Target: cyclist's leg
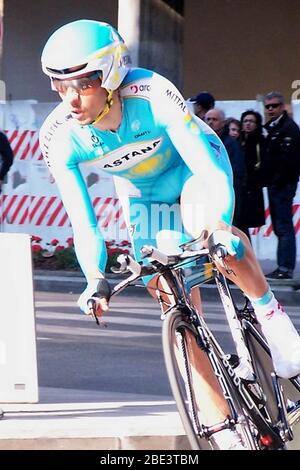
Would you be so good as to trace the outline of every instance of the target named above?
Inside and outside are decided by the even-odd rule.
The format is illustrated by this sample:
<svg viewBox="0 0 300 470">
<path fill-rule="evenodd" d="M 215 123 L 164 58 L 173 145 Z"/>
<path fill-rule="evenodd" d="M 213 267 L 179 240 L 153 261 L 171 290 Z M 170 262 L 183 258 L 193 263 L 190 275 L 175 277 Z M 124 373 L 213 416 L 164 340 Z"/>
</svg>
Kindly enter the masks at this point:
<svg viewBox="0 0 300 470">
<path fill-rule="evenodd" d="M 242 240 L 245 250 L 244 256 L 238 260 L 232 256 L 227 257 L 226 262 L 229 268 L 234 272 L 229 274 L 219 265 L 219 269 L 243 291 L 251 301 L 255 311 L 257 318 L 261 325 L 264 334 L 269 344 L 274 364 L 275 369 L 278 375 L 286 378 L 295 376 L 300 373 L 300 338 L 296 330 L 291 321 L 271 291 L 249 241 L 245 234 L 235 227 L 231 231 Z"/>
<path fill-rule="evenodd" d="M 208 427 L 222 422 L 231 415 L 228 404 L 224 397 L 220 384 L 212 370 L 211 364 L 206 353 L 199 348 L 193 335 L 186 330 L 187 351 L 189 362 L 191 369 L 191 376 L 197 407 L 201 417 L 201 422 Z M 235 430 L 225 429 L 213 435 L 212 439 L 219 448 L 223 450 L 243 450 L 245 449 L 240 436 Z M 167 284 L 163 278 L 154 278 L 149 281 L 147 286 L 152 296 L 157 288 L 164 293 L 163 298 L 168 304 L 172 304 L 172 295 Z M 180 370 L 181 358 L 179 350 L 177 349 L 178 363 Z M 184 377 L 185 373 L 181 372 Z"/>
<path fill-rule="evenodd" d="M 242 240 L 245 250 L 244 256 L 239 260 L 233 256 L 229 256 L 225 259 L 228 266 L 233 272 L 229 275 L 220 264 L 216 261 L 219 270 L 229 279 L 237 285 L 245 294 L 251 298 L 261 298 L 268 290 L 268 284 L 263 273 L 260 265 L 255 255 L 251 244 L 247 236 L 242 231 L 235 227 L 232 227 L 232 233 L 237 236 Z M 224 224 L 220 223 L 220 229 L 228 230 L 228 226 Z"/>
<path fill-rule="evenodd" d="M 177 241 L 177 246 L 189 239 L 182 226 L 182 222 L 180 208 L 177 201 L 181 193 L 181 190 L 185 181 L 191 174 L 189 169 L 182 164 L 179 172 L 181 176 L 177 178 L 178 185 L 176 198 L 169 200 L 165 197 L 164 202 L 153 201 L 155 192 L 152 184 L 151 189 L 151 198 L 147 194 L 147 190 L 141 193 L 143 197 L 128 199 L 127 221 L 130 225 L 129 231 L 131 237 L 134 254 L 137 261 L 141 260 L 140 248 L 146 244 L 157 246 L 158 233 L 164 230 L 169 231 L 177 232 L 178 236 Z M 206 417 L 205 415 L 206 425 L 210 426 L 224 421 L 230 414 L 228 403 L 225 399 L 220 385 L 214 374 L 210 363 L 205 353 L 201 352 L 194 339 L 190 339 L 191 347 L 190 358 L 193 371 L 194 386 L 199 404 L 199 409 L 205 409 Z M 159 185 L 167 188 L 168 194 L 175 185 L 176 176 L 172 169 L 168 183 L 167 180 L 168 175 L 164 173 L 164 181 Z M 151 295 L 155 294 L 156 283 L 153 277 L 149 276 L 143 279 L 148 288 Z M 239 436 L 232 432 L 230 439 L 230 447 L 240 449 L 241 445 Z M 228 448 L 228 430 L 217 433 L 219 442 L 222 438 L 221 433 L 225 434 L 225 443 L 224 449 Z M 196 291 L 193 294 L 193 299 L 196 303 L 197 309 L 201 310 L 200 302 L 200 297 Z M 170 211 L 177 215 L 170 217 Z M 165 285 L 161 289 L 168 289 Z M 168 212 L 169 217 L 165 217 Z"/>
<path fill-rule="evenodd" d="M 292 323 L 272 293 L 254 253 L 250 243 L 245 234 L 235 227 L 231 227 L 223 222 L 216 222 L 216 217 L 220 217 L 220 213 L 225 213 L 229 223 L 230 214 L 228 212 L 231 205 L 226 199 L 231 195 L 226 193 L 226 197 L 216 199 L 216 195 L 212 194 L 209 186 L 197 174 L 188 179 L 182 192 L 182 208 L 185 227 L 195 236 L 199 235 L 203 229 L 207 229 L 209 234 L 217 229 L 231 231 L 241 239 L 239 247 L 239 256 L 227 256 L 225 260 L 228 267 L 234 272 L 230 275 L 216 259 L 217 266 L 223 274 L 237 285 L 250 299 L 263 332 L 269 344 L 275 368 L 277 374 L 286 378 L 300 374 L 300 338 Z"/>
<path fill-rule="evenodd" d="M 198 408 L 201 412 L 201 417 L 204 424 L 208 426 L 221 422 L 228 417 L 230 413 L 228 405 L 224 397 L 219 383 L 212 371 L 211 366 L 206 354 L 202 351 L 196 343 L 192 334 L 187 334 L 188 344 L 188 351 L 192 372 L 193 382 Z M 170 305 L 173 303 L 172 293 L 169 288 L 166 282 L 163 278 L 154 277 L 148 282 L 147 287 L 151 295 L 155 298 L 155 292 L 158 288 L 162 293 L 162 297 L 165 302 Z"/>
</svg>

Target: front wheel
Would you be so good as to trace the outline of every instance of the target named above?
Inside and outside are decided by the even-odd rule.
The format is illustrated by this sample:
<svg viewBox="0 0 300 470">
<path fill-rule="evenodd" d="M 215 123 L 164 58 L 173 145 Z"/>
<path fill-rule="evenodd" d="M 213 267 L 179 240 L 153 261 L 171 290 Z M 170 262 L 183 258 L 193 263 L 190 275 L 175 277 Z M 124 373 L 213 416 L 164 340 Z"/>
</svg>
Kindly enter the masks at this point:
<svg viewBox="0 0 300 470">
<path fill-rule="evenodd" d="M 189 359 L 188 342 L 188 335 L 194 335 L 193 330 L 185 318 L 182 312 L 176 310 L 167 314 L 164 320 L 162 336 L 164 357 L 168 376 L 171 388 L 181 419 L 184 428 L 191 446 L 193 450 L 212 450 L 212 445 L 203 436 L 199 415 L 198 408 L 194 393 L 191 366 Z"/>
<path fill-rule="evenodd" d="M 199 403 L 199 392 L 197 398 L 195 391 L 195 368 L 190 360 L 193 355 L 190 349 L 191 342 L 190 338 L 193 337 L 196 345 L 196 338 L 197 334 L 183 312 L 177 310 L 167 314 L 163 324 L 163 348 L 166 367 L 173 395 L 186 433 L 191 446 L 193 450 L 220 450 L 216 444 L 213 437 L 209 438 L 207 432 L 207 428 L 203 419 L 203 414 L 200 409 L 201 405 L 203 410 L 208 407 L 207 403 Z M 221 360 L 217 353 L 213 353 L 214 348 L 212 343 L 212 348 L 211 353 L 214 358 L 214 369 L 218 368 L 217 377 L 223 376 L 221 386 L 230 408 L 232 421 L 237 423 L 236 428 L 241 437 L 245 449 L 254 450 L 258 449 L 256 438 L 257 434 L 256 430 L 244 410 L 240 402 L 234 387 L 226 373 L 223 366 L 218 362 Z M 206 355 L 204 360 L 211 362 L 206 352 L 200 351 Z"/>
</svg>

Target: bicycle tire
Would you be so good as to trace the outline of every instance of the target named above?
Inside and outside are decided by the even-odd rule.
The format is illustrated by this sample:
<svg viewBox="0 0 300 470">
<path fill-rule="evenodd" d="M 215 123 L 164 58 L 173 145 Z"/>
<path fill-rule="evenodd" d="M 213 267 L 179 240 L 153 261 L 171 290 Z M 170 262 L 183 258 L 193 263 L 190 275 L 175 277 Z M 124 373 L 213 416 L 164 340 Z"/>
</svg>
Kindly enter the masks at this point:
<svg viewBox="0 0 300 470">
<path fill-rule="evenodd" d="M 166 315 L 163 323 L 162 336 L 164 358 L 170 385 L 177 408 L 185 431 L 192 450 L 212 450 L 209 442 L 204 438 L 200 437 L 197 429 L 198 425 L 195 422 L 196 417 L 191 415 L 188 403 L 191 402 L 190 407 L 197 411 L 197 406 L 195 400 L 189 377 L 186 378 L 186 384 L 184 382 L 178 363 L 174 347 L 176 332 L 180 331 L 184 335 L 184 330 L 191 332 L 191 328 L 184 318 L 181 310 L 175 310 Z M 189 372 L 189 365 L 188 360 L 185 360 L 184 369 Z M 191 388 L 187 391 L 186 386 Z M 185 395 L 190 394 L 189 398 Z"/>
<path fill-rule="evenodd" d="M 184 331 L 188 330 L 191 334 L 192 330 L 190 325 L 185 319 L 183 314 L 180 310 L 176 310 L 167 315 L 163 324 L 163 349 L 166 367 L 169 380 L 172 391 L 178 410 L 184 428 L 191 446 L 193 450 L 220 450 L 215 445 L 212 439 L 201 436 L 201 426 L 194 415 L 197 408 L 193 390 L 189 391 L 187 398 L 186 384 L 189 380 L 182 380 L 182 372 L 180 371 L 174 347 L 174 339 L 177 331 L 184 336 Z M 221 367 L 224 373 L 224 377 L 236 415 L 243 418 L 237 426 L 243 437 L 243 441 L 249 450 L 254 450 L 258 449 L 256 440 L 253 435 L 252 422 L 250 423 L 240 404 L 236 393 L 230 381 L 227 377 L 223 367 Z M 184 367 L 185 371 L 189 371 L 189 365 L 188 360 Z"/>
</svg>

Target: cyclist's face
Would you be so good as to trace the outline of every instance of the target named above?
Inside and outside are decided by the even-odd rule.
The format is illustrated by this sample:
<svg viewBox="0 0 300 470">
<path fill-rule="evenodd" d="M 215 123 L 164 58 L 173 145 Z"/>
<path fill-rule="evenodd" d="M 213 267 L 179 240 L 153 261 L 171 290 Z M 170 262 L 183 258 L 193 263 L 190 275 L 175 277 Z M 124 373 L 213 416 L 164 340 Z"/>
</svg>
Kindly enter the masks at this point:
<svg viewBox="0 0 300 470">
<path fill-rule="evenodd" d="M 67 106 L 73 118 L 77 120 L 82 125 L 90 124 L 96 119 L 106 104 L 107 92 L 104 88 L 101 87 L 101 80 L 97 74 L 93 73 L 89 73 L 80 76 L 75 79 L 68 79 L 64 80 L 54 79 L 52 81 L 52 88 L 58 92 L 61 98 Z"/>
</svg>

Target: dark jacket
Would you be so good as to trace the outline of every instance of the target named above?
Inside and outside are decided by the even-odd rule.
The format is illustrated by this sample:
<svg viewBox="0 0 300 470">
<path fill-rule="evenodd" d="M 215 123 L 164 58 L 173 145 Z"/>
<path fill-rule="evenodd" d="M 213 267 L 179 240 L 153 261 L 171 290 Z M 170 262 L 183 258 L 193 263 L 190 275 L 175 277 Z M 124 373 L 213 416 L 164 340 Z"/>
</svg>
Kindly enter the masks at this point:
<svg viewBox="0 0 300 470">
<path fill-rule="evenodd" d="M 13 162 L 13 153 L 11 147 L 7 138 L 5 134 L 1 132 L 0 133 L 0 181 L 2 181 L 6 175 L 10 168 Z"/>
<path fill-rule="evenodd" d="M 233 184 L 235 196 L 235 207 L 233 219 L 233 223 L 236 227 L 240 227 L 244 202 L 245 189 L 246 171 L 245 158 L 240 143 L 229 135 L 227 130 L 225 130 L 219 135 L 227 151 L 231 165 L 233 173 Z"/>
<path fill-rule="evenodd" d="M 245 158 L 239 142 L 228 134 L 227 131 L 223 131 L 220 135 L 220 137 L 227 151 L 232 168 L 234 179 L 234 185 L 242 183 L 245 181 L 246 169 L 245 162 Z"/>
<path fill-rule="evenodd" d="M 265 138 L 263 135 L 256 132 L 254 132 L 245 137 L 242 132 L 241 136 L 240 141 L 245 157 L 246 170 L 247 176 L 246 183 L 246 187 L 248 190 L 261 189 L 264 185 L 265 176 L 264 175 L 264 170 L 266 159 L 267 143 Z"/>
<path fill-rule="evenodd" d="M 268 135 L 266 139 L 267 145 L 265 174 L 266 172 L 266 185 L 281 188 L 287 184 L 297 183 L 299 179 L 300 167 L 300 133 L 299 128 L 295 122 L 288 115 L 285 110 L 277 125 L 272 126 L 272 121 L 270 121 L 265 125 Z"/>
<path fill-rule="evenodd" d="M 244 152 L 246 164 L 247 173 L 245 193 L 243 212 L 241 218 L 242 226 L 246 228 L 255 227 L 259 227 L 265 224 L 265 212 L 263 192 L 262 188 L 264 185 L 264 172 L 263 174 L 266 152 L 266 141 L 263 135 L 258 130 L 247 136 L 246 138 L 242 131 L 241 138 L 241 145 Z"/>
</svg>

